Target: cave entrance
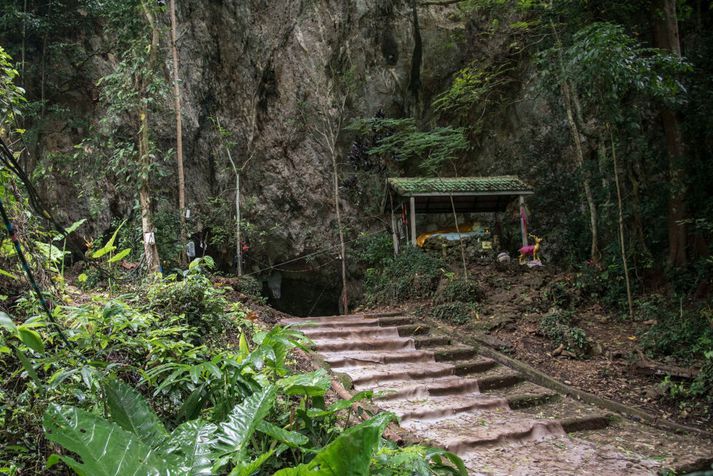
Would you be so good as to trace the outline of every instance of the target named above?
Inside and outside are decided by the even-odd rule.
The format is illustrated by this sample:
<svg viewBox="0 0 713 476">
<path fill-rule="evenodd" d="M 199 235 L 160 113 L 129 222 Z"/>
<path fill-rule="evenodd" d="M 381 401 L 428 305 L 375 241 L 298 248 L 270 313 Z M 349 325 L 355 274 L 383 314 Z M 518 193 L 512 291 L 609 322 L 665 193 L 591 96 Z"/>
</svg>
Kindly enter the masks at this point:
<svg viewBox="0 0 713 476">
<path fill-rule="evenodd" d="M 306 276 L 296 276 L 290 275 L 281 277 L 279 296 L 276 298 L 267 281 L 263 283 L 263 294 L 268 297 L 268 304 L 278 310 L 299 317 L 339 315 L 339 304 L 340 288 L 332 283 L 326 284 L 318 279 L 314 279 L 314 275 Z"/>
</svg>

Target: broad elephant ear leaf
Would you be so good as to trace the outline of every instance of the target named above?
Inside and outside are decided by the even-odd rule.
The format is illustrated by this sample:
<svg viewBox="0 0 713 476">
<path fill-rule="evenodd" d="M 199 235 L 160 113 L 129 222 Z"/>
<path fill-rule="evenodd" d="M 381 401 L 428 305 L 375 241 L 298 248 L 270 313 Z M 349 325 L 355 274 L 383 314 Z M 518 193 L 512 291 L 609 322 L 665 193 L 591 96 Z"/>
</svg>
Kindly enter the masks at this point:
<svg viewBox="0 0 713 476">
<path fill-rule="evenodd" d="M 303 447 L 309 443 L 309 438 L 306 436 L 298 432 L 288 430 L 272 424 L 266 421 L 262 421 L 257 427 L 258 431 L 269 436 L 274 440 L 285 444 L 291 447 Z"/>
<path fill-rule="evenodd" d="M 281 470 L 275 473 L 274 476 L 353 476 L 369 474 L 369 468 L 373 454 L 377 450 L 381 436 L 387 425 L 397 419 L 393 413 L 381 413 L 362 423 L 346 430 L 331 443 L 323 448 L 309 463 Z"/>
<path fill-rule="evenodd" d="M 232 455 L 234 460 L 241 460 L 250 439 L 260 423 L 269 413 L 276 399 L 276 389 L 275 385 L 270 385 L 256 392 L 234 407 L 227 417 L 226 421 L 220 424 L 218 436 L 218 447 L 223 455 Z"/>
<path fill-rule="evenodd" d="M 104 383 L 103 388 L 109 409 L 111 420 L 126 430 L 136 435 L 146 444 L 155 448 L 168 438 L 168 434 L 164 426 L 158 417 L 153 411 L 140 393 L 122 381 L 115 379 L 110 379 Z"/>
<path fill-rule="evenodd" d="M 52 404 L 45 413 L 43 423 L 47 438 L 81 457 L 81 462 L 67 456 L 59 457 L 78 474 L 90 476 L 114 476 L 133 475 L 172 476 L 181 474 L 177 469 L 158 455 L 135 435 L 124 430 L 120 426 L 82 410 L 72 407 L 63 407 Z"/>
<path fill-rule="evenodd" d="M 179 425 L 173 432 L 168 440 L 162 445 L 161 450 L 168 460 L 174 462 L 182 474 L 196 476 L 213 474 L 211 470 L 216 441 L 217 426 L 211 423 L 199 420 L 192 420 Z"/>
<path fill-rule="evenodd" d="M 285 394 L 290 395 L 311 396 L 309 397 L 320 396 L 324 396 L 331 385 L 331 380 L 325 369 L 319 369 L 315 371 L 307 373 L 300 373 L 281 379 L 278 384 Z"/>
</svg>

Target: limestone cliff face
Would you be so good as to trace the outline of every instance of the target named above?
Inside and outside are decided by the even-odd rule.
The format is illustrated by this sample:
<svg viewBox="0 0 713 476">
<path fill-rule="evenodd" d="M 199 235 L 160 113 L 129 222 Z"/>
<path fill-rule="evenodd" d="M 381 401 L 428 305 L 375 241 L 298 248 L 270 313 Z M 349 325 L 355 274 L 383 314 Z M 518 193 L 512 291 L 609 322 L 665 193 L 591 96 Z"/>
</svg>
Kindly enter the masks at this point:
<svg viewBox="0 0 713 476">
<path fill-rule="evenodd" d="M 234 178 L 214 123 L 214 117 L 234 136 L 233 156 L 240 165 L 250 158 L 242 176 L 244 218 L 253 225 L 253 266 L 261 268 L 336 243 L 331 161 L 317 130 L 319 103 L 328 110 L 344 96 L 330 93 L 334 77 L 349 88 L 342 121 L 372 115 L 382 109 L 388 116 L 399 117 L 417 110 L 428 115 L 422 105 L 448 85 L 449 76 L 463 64 L 465 27 L 449 7 L 418 8 L 418 29 L 414 28 L 412 2 L 403 0 L 217 0 L 209 1 L 178 2 L 180 69 L 182 83 L 188 207 L 192 209 L 191 226 L 196 231 L 206 226 L 213 196 L 232 202 Z M 96 232 L 107 228 L 111 217 L 125 213 L 134 203 L 130 194 L 115 192 L 111 184 L 102 185 L 102 195 L 90 199 L 79 192 L 95 179 L 90 175 L 64 180 L 61 165 L 56 165 L 53 179 L 47 181 L 46 194 L 71 219 L 93 216 Z M 118 59 L 110 53 L 94 56 L 74 74 L 82 79 L 68 97 L 50 98 L 91 123 L 101 116 L 95 80 L 110 71 Z M 70 150 L 87 128 L 68 130 L 62 120 L 44 123 L 37 151 L 42 156 Z M 346 192 L 342 203 L 353 237 L 370 223 L 364 210 L 382 199 L 377 189 L 356 204 Z M 156 139 L 161 148 L 171 149 L 175 137 L 169 99 L 163 117 L 154 117 Z M 171 175 L 155 181 L 156 201 L 171 204 L 175 201 L 175 177 Z M 339 135 L 340 176 L 349 176 L 350 170 L 343 157 L 348 153 L 353 137 L 345 133 Z M 80 39 L 86 51 L 103 49 L 106 38 L 88 35 Z M 421 60 L 414 68 L 413 57 Z"/>
</svg>

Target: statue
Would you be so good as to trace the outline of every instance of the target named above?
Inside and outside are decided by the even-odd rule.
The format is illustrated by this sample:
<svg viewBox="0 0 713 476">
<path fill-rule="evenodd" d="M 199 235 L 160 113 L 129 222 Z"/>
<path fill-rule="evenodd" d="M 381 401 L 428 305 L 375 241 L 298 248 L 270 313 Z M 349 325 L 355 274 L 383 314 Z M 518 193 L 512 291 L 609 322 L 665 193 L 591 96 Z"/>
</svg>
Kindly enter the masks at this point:
<svg viewBox="0 0 713 476">
<path fill-rule="evenodd" d="M 541 262 L 538 255 L 540 250 L 540 246 L 542 241 L 542 238 L 529 234 L 535 241 L 535 245 L 528 245 L 524 246 L 519 249 L 520 256 L 519 257 L 519 264 L 525 264 L 527 256 L 532 256 L 532 260 L 528 262 L 528 266 L 532 267 L 537 266 L 542 266 Z"/>
</svg>

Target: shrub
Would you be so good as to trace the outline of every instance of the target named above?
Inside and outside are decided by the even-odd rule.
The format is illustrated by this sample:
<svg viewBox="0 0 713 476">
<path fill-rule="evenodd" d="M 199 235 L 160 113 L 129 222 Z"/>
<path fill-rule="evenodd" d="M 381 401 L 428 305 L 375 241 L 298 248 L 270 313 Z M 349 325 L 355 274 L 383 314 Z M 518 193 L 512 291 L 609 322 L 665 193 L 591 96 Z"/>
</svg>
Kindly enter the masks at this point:
<svg viewBox="0 0 713 476">
<path fill-rule="evenodd" d="M 562 280 L 557 280 L 549 284 L 543 293 L 543 297 L 547 305 L 565 309 L 569 309 L 579 304 L 579 299 L 578 290 L 571 285 L 568 281 Z"/>
<path fill-rule="evenodd" d="M 452 324 L 461 325 L 468 323 L 473 317 L 476 311 L 476 307 L 474 303 L 454 302 L 447 303 L 438 305 L 432 308 L 430 313 L 432 317 Z"/>
<path fill-rule="evenodd" d="M 574 313 L 570 311 L 565 311 L 557 310 L 543 317 L 539 324 L 539 329 L 540 333 L 558 345 L 564 345 L 565 349 L 578 355 L 584 355 L 588 353 L 590 349 L 590 343 L 584 330 L 573 325 L 573 319 Z"/>
<path fill-rule="evenodd" d="M 650 354 L 654 356 L 672 356 L 686 363 L 703 358 L 705 352 L 713 350 L 713 308 L 708 304 L 692 309 L 674 309 L 660 296 L 653 295 L 650 299 L 637 301 L 637 307 L 643 318 L 655 319 L 656 323 L 641 336 L 641 346 Z"/>
<path fill-rule="evenodd" d="M 178 275 L 171 275 L 165 278 L 155 281 L 148 286 L 147 296 L 149 309 L 165 317 L 176 316 L 182 316 L 186 324 L 197 329 L 201 335 L 206 335 L 223 330 L 227 323 L 225 318 L 230 305 L 223 295 L 224 291 L 213 286 L 211 282 L 204 274 L 212 265 L 212 260 L 198 259 L 193 261 L 181 280 Z"/>
<path fill-rule="evenodd" d="M 238 291 L 254 299 L 262 302 L 265 299 L 262 295 L 262 282 L 252 276 L 246 276 L 241 276 L 237 278 L 238 286 Z"/>
<path fill-rule="evenodd" d="M 367 304 L 392 304 L 411 300 L 426 299 L 432 297 L 437 287 L 444 263 L 439 259 L 428 255 L 414 248 L 408 247 L 402 251 L 399 255 L 384 263 L 383 268 L 372 268 L 367 271 L 365 282 L 365 295 Z"/>
<path fill-rule="evenodd" d="M 448 279 L 443 282 L 437 290 L 433 300 L 434 304 L 438 305 L 458 301 L 467 303 L 480 302 L 484 298 L 484 294 L 476 282 L 471 280 L 455 279 Z"/>
</svg>

